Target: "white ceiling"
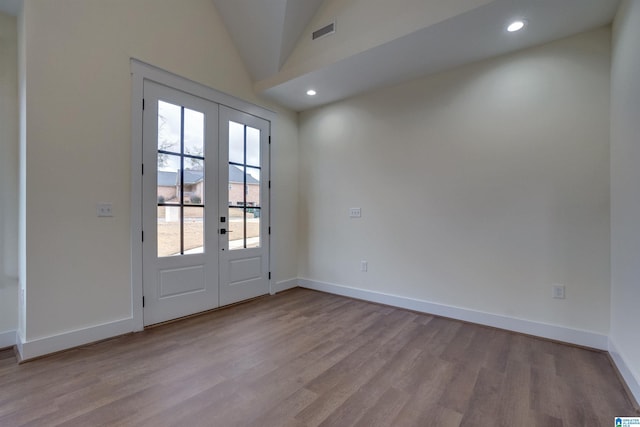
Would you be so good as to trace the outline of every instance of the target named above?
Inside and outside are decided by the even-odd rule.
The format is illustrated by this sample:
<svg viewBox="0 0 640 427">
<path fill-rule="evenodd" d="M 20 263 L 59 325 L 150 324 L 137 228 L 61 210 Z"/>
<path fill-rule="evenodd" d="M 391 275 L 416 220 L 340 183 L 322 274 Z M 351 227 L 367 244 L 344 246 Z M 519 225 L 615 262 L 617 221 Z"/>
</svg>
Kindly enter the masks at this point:
<svg viewBox="0 0 640 427">
<path fill-rule="evenodd" d="M 306 27 L 326 0 L 213 0 L 254 82 L 262 82 L 255 87 L 259 93 L 295 111 L 301 111 L 405 80 L 446 70 L 454 67 L 558 39 L 609 24 L 613 19 L 620 0 L 494 0 L 485 5 L 381 44 L 328 64 L 321 64 L 306 72 L 273 79 L 280 76 L 282 67 L 303 34 L 307 34 Z M 524 17 L 528 22 L 524 30 L 517 33 L 506 33 L 505 26 L 514 17 Z M 21 0 L 0 0 L 0 11 L 17 15 Z M 314 88 L 318 94 L 312 98 L 305 94 L 308 88 Z M 276 82 L 265 87 L 264 81 Z M 340 31 L 339 17 L 336 31 Z"/>
<path fill-rule="evenodd" d="M 485 5 L 358 53 L 328 65 L 322 65 L 313 70 L 259 90 L 263 95 L 297 112 L 405 80 L 442 71 L 461 65 L 551 41 L 609 24 L 615 15 L 620 0 L 495 0 Z M 256 81 L 276 74 L 295 44 L 303 29 L 313 16 L 311 12 L 317 10 L 321 0 L 214 0 L 248 68 Z M 525 29 L 517 33 L 506 33 L 505 26 L 515 17 L 523 17 L 528 21 Z M 292 2 L 296 3 L 301 12 L 288 14 Z M 312 98 L 305 94 L 308 88 L 313 88 L 319 93 Z M 260 15 L 261 23 L 257 26 L 251 17 Z M 297 20 L 295 29 L 291 29 L 290 19 Z"/>
</svg>

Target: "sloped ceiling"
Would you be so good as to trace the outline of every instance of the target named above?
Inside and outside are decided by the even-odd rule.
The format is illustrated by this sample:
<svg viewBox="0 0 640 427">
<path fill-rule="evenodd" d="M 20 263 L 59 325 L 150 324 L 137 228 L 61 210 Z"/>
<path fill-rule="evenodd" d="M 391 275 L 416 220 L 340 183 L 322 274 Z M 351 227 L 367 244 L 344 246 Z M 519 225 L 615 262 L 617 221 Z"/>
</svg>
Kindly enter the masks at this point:
<svg viewBox="0 0 640 427">
<path fill-rule="evenodd" d="M 255 81 L 258 81 L 277 74 L 281 67 L 292 51 L 297 41 L 323 0 L 213 0 L 249 72 Z"/>
<path fill-rule="evenodd" d="M 296 111 L 301 111 L 404 80 L 447 70 L 454 67 L 562 38 L 611 23 L 620 0 L 395 0 L 391 2 L 368 0 L 214 0 L 239 51 L 254 80 L 256 92 Z M 329 17 L 336 20 L 337 33 L 311 43 L 311 33 L 325 23 Z M 527 22 L 525 29 L 517 33 L 506 33 L 506 25 L 515 18 L 524 18 Z M 312 88 L 318 92 L 314 97 L 307 96 L 306 91 Z M 341 37 L 341 32 L 348 33 L 348 38 Z"/>
</svg>

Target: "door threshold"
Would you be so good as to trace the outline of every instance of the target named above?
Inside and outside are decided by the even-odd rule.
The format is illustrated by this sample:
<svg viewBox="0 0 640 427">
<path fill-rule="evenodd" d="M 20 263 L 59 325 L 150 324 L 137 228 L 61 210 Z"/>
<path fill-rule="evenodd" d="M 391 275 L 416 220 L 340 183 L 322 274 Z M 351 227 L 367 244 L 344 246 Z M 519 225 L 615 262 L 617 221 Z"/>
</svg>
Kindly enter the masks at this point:
<svg viewBox="0 0 640 427">
<path fill-rule="evenodd" d="M 153 324 L 144 327 L 144 330 L 148 330 L 156 328 L 162 326 L 178 322 L 184 320 L 201 316 L 222 310 L 232 308 L 236 306 L 244 304 L 271 296 L 273 296 L 269 294 L 266 294 L 240 301 L 222 306 L 207 310 L 172 319 L 158 323 Z"/>
</svg>

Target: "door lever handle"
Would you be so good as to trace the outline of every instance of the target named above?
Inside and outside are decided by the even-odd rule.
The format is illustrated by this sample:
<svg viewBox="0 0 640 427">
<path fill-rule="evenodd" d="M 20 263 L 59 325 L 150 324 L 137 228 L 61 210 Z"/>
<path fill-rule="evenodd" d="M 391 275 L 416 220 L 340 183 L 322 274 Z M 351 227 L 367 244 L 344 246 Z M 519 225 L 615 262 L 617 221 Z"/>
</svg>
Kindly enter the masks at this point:
<svg viewBox="0 0 640 427">
<path fill-rule="evenodd" d="M 220 230 L 220 234 L 223 235 L 228 234 L 226 233 L 231 233 L 234 231 L 228 230 L 224 229 L 226 228 L 221 228 Z"/>
</svg>

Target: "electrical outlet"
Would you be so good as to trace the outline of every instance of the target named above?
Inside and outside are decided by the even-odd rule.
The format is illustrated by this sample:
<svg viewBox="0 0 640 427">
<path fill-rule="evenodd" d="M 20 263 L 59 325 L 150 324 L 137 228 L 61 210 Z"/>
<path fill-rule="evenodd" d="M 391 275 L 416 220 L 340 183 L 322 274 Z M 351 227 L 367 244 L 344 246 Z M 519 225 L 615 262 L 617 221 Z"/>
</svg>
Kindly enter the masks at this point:
<svg viewBox="0 0 640 427">
<path fill-rule="evenodd" d="M 352 218 L 360 218 L 361 216 L 361 208 L 350 208 L 349 213 L 349 217 Z"/>
<path fill-rule="evenodd" d="M 111 217 L 113 216 L 112 205 L 111 203 L 98 203 L 97 206 L 97 216 L 100 217 Z"/>
<path fill-rule="evenodd" d="M 368 262 L 366 260 L 362 260 L 360 264 L 360 268 L 361 272 L 367 272 L 368 270 Z"/>
<path fill-rule="evenodd" d="M 565 286 L 563 285 L 553 285 L 552 288 L 552 297 L 556 299 L 565 299 Z"/>
</svg>

